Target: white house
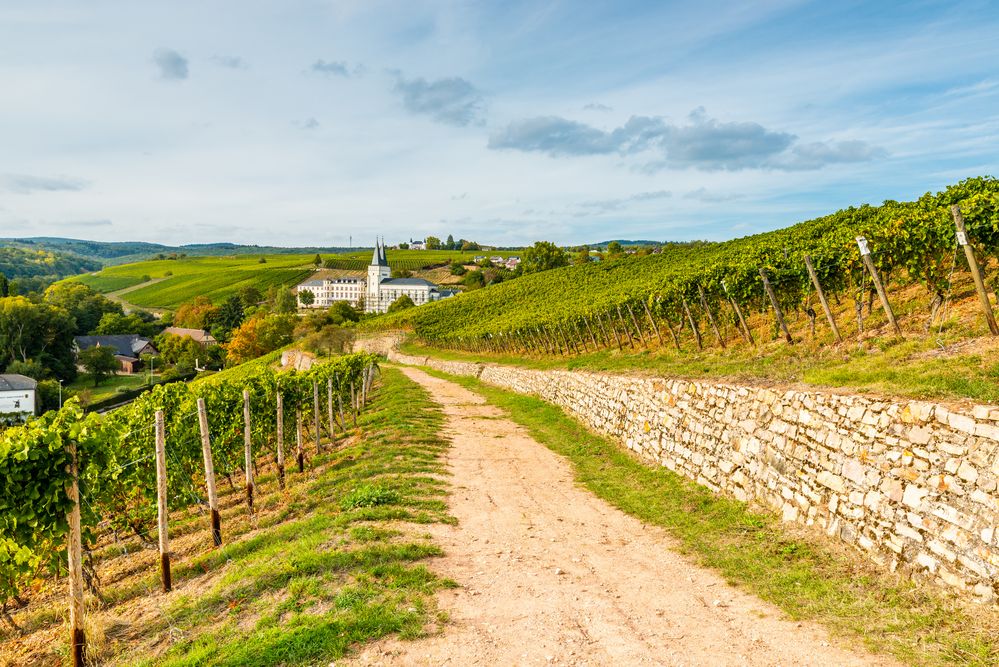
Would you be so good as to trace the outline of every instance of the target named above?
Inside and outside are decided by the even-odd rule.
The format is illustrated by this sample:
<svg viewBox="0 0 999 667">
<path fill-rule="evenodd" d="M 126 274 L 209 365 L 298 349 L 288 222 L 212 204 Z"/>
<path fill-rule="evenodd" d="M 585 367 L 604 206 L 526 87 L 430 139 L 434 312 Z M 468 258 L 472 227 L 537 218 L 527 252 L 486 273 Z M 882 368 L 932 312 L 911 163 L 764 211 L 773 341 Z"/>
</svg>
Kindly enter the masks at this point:
<svg viewBox="0 0 999 667">
<path fill-rule="evenodd" d="M 343 278 L 305 281 L 296 287 L 296 291 L 299 295 L 305 290 L 311 291 L 315 297 L 311 307 L 316 308 L 327 308 L 337 301 L 346 301 L 356 307 L 363 296 L 365 312 L 376 313 L 386 312 L 389 306 L 400 297 L 407 296 L 418 306 L 455 295 L 454 291 L 440 290 L 438 286 L 426 280 L 418 278 L 392 278 L 385 247 L 380 241 L 376 241 L 371 263 L 367 270 L 367 278 Z M 301 302 L 299 296 L 299 307 L 306 307 Z"/>
<path fill-rule="evenodd" d="M 18 374 L 5 374 L 0 376 L 0 420 L 11 417 L 22 419 L 32 416 L 36 413 L 36 395 L 37 383 L 34 379 Z"/>
<path fill-rule="evenodd" d="M 426 250 L 426 244 L 425 240 L 415 241 L 411 240 L 408 247 L 412 250 Z"/>
</svg>

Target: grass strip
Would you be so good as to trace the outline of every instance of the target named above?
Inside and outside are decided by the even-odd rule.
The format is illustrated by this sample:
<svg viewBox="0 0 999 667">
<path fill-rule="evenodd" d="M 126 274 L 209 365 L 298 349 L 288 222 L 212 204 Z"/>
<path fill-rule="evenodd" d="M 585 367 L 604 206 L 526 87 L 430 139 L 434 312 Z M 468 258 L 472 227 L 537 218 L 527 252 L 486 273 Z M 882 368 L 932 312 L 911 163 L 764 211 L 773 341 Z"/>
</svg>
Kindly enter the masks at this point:
<svg viewBox="0 0 999 667">
<path fill-rule="evenodd" d="M 538 398 L 499 389 L 473 378 L 427 372 L 454 381 L 482 395 L 489 403 L 506 411 L 512 420 L 526 428 L 535 439 L 571 461 L 578 482 L 610 504 L 647 523 L 662 526 L 679 541 L 680 550 L 698 563 L 720 572 L 728 582 L 778 606 L 793 619 L 817 621 L 848 641 L 861 640 L 870 651 L 890 654 L 910 665 L 999 665 L 999 615 L 995 610 L 968 606 L 928 586 L 877 570 L 859 554 L 782 524 L 777 516 L 713 493 L 665 468 L 647 465 L 609 439 L 593 433 L 561 409 Z"/>
<path fill-rule="evenodd" d="M 174 666 L 215 666 L 329 664 L 362 643 L 396 633 L 405 638 L 419 637 L 438 628 L 433 594 L 456 584 L 433 573 L 420 562 L 442 554 L 419 524 L 452 521 L 443 502 L 446 486 L 426 473 L 446 474 L 440 456 L 448 444 L 439 436 L 443 415 L 424 390 L 395 369 L 385 369 L 372 404 L 362 415 L 358 440 L 312 461 L 319 473 L 294 493 L 285 493 L 283 519 L 178 566 L 178 580 L 205 577 L 196 585 L 183 586 L 159 604 L 167 605 L 161 620 L 143 621 L 143 635 L 152 638 L 154 657 L 147 646 L 124 646 L 108 663 Z"/>
</svg>

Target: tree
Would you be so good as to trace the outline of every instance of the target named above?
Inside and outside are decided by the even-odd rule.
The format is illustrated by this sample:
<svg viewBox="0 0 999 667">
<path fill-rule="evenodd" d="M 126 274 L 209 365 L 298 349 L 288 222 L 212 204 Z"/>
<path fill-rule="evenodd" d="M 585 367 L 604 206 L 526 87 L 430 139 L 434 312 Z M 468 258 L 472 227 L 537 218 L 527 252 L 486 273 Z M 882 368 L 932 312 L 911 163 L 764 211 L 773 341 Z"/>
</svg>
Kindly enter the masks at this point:
<svg viewBox="0 0 999 667">
<path fill-rule="evenodd" d="M 105 313 L 116 313 L 123 314 L 122 305 L 111 301 L 85 284 L 77 282 L 63 282 L 54 284 L 46 289 L 43 298 L 46 303 L 63 308 L 75 319 L 76 325 L 74 329 L 77 334 L 86 334 L 94 331 Z"/>
<path fill-rule="evenodd" d="M 450 250 L 454 250 L 459 248 L 454 239 L 453 236 L 449 234 L 445 245 L 445 249 Z"/>
<path fill-rule="evenodd" d="M 209 298 L 204 296 L 198 296 L 191 302 L 181 304 L 174 315 L 173 321 L 175 326 L 188 328 L 203 329 L 210 329 L 218 316 L 218 308 L 214 306 Z"/>
<path fill-rule="evenodd" d="M 522 264 L 524 273 L 530 273 L 544 271 L 568 265 L 568 255 L 563 249 L 553 243 L 545 241 L 538 241 L 524 252 Z"/>
<path fill-rule="evenodd" d="M 332 304 L 328 311 L 334 324 L 341 325 L 347 322 L 358 322 L 360 319 L 360 313 L 352 307 L 345 301 L 337 301 Z"/>
<path fill-rule="evenodd" d="M 478 251 L 482 249 L 479 244 L 472 241 L 460 240 L 460 249 L 463 251 Z"/>
<path fill-rule="evenodd" d="M 480 288 L 485 286 L 485 276 L 481 270 L 475 270 L 467 273 L 461 281 L 469 290 Z"/>
<path fill-rule="evenodd" d="M 227 332 L 235 329 L 244 321 L 244 310 L 242 302 L 238 296 L 232 295 L 219 307 L 215 322 L 216 326 Z"/>
<path fill-rule="evenodd" d="M 618 256 L 622 254 L 624 250 L 622 245 L 616 240 L 610 242 L 607 246 L 606 251 L 608 255 L 613 256 Z"/>
<path fill-rule="evenodd" d="M 6 297 L 10 296 L 10 285 L 8 280 L 6 276 L 2 273 L 0 273 L 0 298 Z"/>
<path fill-rule="evenodd" d="M 461 262 L 455 262 L 451 264 L 450 269 L 451 274 L 457 276 L 462 276 L 466 274 L 467 270 Z"/>
<path fill-rule="evenodd" d="M 439 238 L 433 236 L 429 236 L 425 238 L 426 250 L 437 250 L 441 248 L 441 242 Z"/>
<path fill-rule="evenodd" d="M 404 294 L 391 303 L 387 310 L 388 313 L 392 313 L 415 307 L 415 304 L 409 296 Z"/>
<path fill-rule="evenodd" d="M 412 271 L 407 269 L 401 268 L 392 270 L 391 277 L 394 278 L 408 278 L 413 276 Z"/>
<path fill-rule="evenodd" d="M 323 263 L 321 256 L 317 253 L 315 257 L 313 262 L 315 266 L 317 269 L 321 267 Z"/>
<path fill-rule="evenodd" d="M 74 319 L 64 308 L 45 303 L 34 303 L 24 296 L 0 297 L 0 372 L 16 359 L 26 363 L 33 358 L 58 377 L 70 381 L 76 377 L 76 368 L 73 351 Z"/>
<path fill-rule="evenodd" d="M 574 264 L 583 264 L 591 262 L 592 260 L 589 247 L 584 245 L 578 251 L 574 259 Z"/>
<path fill-rule="evenodd" d="M 242 323 L 233 333 L 231 340 L 226 347 L 228 362 L 233 365 L 243 363 L 277 349 L 291 342 L 294 329 L 297 319 L 295 315 L 257 315 Z"/>
<path fill-rule="evenodd" d="M 298 299 L 302 306 L 308 307 L 312 306 L 315 301 L 315 296 L 313 292 L 306 289 L 298 292 Z"/>
<path fill-rule="evenodd" d="M 297 305 L 298 301 L 290 289 L 282 286 L 276 290 L 273 302 L 273 311 L 279 314 L 288 314 L 297 312 Z"/>
<path fill-rule="evenodd" d="M 237 293 L 244 309 L 252 307 L 257 305 L 264 300 L 264 297 L 260 290 L 254 286 L 249 285 L 241 288 Z"/>
<path fill-rule="evenodd" d="M 398 244 L 398 248 L 401 250 L 406 250 L 410 249 L 410 244 L 405 242 L 402 242 Z"/>
<path fill-rule="evenodd" d="M 79 361 L 86 371 L 93 378 L 95 388 L 106 377 L 113 375 L 119 367 L 113 348 L 108 347 L 96 346 L 81 351 L 78 356 Z"/>
</svg>

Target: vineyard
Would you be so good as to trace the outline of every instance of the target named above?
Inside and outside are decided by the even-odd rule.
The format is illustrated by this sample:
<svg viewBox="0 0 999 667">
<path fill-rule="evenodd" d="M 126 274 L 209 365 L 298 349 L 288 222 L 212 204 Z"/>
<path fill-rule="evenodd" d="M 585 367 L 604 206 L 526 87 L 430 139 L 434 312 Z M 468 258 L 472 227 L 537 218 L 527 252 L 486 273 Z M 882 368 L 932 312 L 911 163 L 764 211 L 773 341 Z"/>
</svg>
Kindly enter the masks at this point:
<svg viewBox="0 0 999 667">
<path fill-rule="evenodd" d="M 153 308 L 174 308 L 199 296 L 208 296 L 214 303 L 219 303 L 246 286 L 252 286 L 264 292 L 271 286 L 292 286 L 311 275 L 314 256 L 294 255 L 269 255 L 260 257 L 252 256 L 226 257 L 191 257 L 172 260 L 153 260 L 108 267 L 97 273 L 74 277 L 68 280 L 83 282 L 98 291 L 106 293 L 154 281 L 128 293 L 128 301 L 138 306 Z"/>
<path fill-rule="evenodd" d="M 85 581 L 93 590 L 93 565 L 90 559 L 82 560 L 101 534 L 129 534 L 150 545 L 158 540 L 163 591 L 171 590 L 168 511 L 198 505 L 210 509 L 204 529 L 218 547 L 225 538 L 225 527 L 220 525 L 215 478 L 241 477 L 248 513 L 254 514 L 255 475 L 265 459 L 274 463 L 279 484 L 284 489 L 286 446 L 292 470 L 305 471 L 305 449 L 318 454 L 323 433 L 335 444 L 338 432 L 346 432 L 367 400 L 376 369 L 374 356 L 358 354 L 337 358 L 304 372 L 272 370 L 270 356 L 189 384 L 175 383 L 156 387 L 125 407 L 106 414 L 84 414 L 76 402 L 0 434 L 0 600 L 3 622 L 16 630 L 10 605 L 21 606 L 40 577 L 70 574 L 72 641 L 78 654 L 83 651 L 82 589 Z M 308 429 L 309 441 L 303 440 L 303 429 Z"/>
<path fill-rule="evenodd" d="M 577 354 L 591 349 L 634 348 L 638 346 L 727 346 L 739 341 L 724 338 L 720 325 L 724 320 L 748 346 L 757 342 L 745 321 L 752 312 L 773 314 L 773 332 L 793 343 L 783 319 L 788 312 L 802 312 L 834 342 L 884 324 L 901 333 L 891 306 L 892 289 L 918 283 L 926 288 L 927 328 L 940 322 L 951 299 L 954 272 L 986 268 L 999 257 L 999 179 L 984 177 L 969 179 L 936 194 L 927 194 L 916 201 L 850 208 L 784 229 L 726 242 L 664 248 L 661 254 L 571 267 L 544 272 L 380 319 L 379 326 L 412 328 L 423 343 L 444 349 L 549 354 Z M 835 320 L 828 303 L 855 302 L 856 318 Z M 985 314 L 980 320 L 994 326 L 986 290 L 995 288 L 993 276 L 991 285 L 979 280 L 979 294 Z M 886 318 L 873 317 L 876 307 Z M 966 229 L 958 234 L 958 220 Z"/>
</svg>

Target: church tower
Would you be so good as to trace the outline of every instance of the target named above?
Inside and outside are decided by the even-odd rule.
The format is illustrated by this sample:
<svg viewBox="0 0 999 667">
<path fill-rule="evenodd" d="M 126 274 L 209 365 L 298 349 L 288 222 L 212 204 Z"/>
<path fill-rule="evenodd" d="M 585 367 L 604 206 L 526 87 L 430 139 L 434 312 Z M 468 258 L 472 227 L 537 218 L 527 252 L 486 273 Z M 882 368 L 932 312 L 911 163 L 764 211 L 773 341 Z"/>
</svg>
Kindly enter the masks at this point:
<svg viewBox="0 0 999 667">
<path fill-rule="evenodd" d="M 374 250 L 371 263 L 368 268 L 367 277 L 366 312 L 379 312 L 380 294 L 380 283 L 384 280 L 391 278 L 391 270 L 388 264 L 384 246 L 382 242 L 376 238 L 376 246 Z"/>
</svg>

